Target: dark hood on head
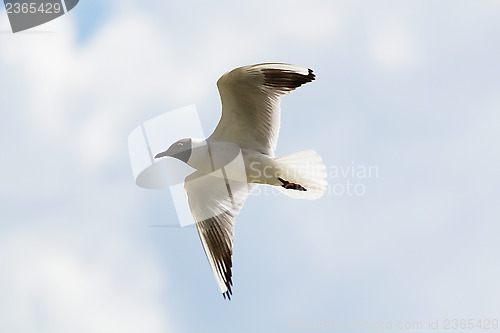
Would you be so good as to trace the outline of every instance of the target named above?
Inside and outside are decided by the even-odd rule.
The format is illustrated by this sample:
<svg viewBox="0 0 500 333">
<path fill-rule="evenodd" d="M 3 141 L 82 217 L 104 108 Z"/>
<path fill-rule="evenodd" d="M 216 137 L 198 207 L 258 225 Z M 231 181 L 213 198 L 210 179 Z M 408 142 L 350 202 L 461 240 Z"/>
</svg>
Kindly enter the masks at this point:
<svg viewBox="0 0 500 333">
<path fill-rule="evenodd" d="M 185 138 L 187 139 L 182 139 L 177 141 L 170 146 L 166 151 L 159 153 L 154 158 L 159 158 L 167 156 L 173 157 L 187 163 L 187 162 L 191 156 L 192 148 L 192 142 L 190 138 Z"/>
</svg>

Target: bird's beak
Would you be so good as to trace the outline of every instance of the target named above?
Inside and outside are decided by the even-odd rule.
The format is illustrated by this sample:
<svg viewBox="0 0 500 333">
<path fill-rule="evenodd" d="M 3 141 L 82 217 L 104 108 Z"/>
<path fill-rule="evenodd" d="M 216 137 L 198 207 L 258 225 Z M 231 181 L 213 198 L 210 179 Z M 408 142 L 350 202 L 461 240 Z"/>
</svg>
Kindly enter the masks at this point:
<svg viewBox="0 0 500 333">
<path fill-rule="evenodd" d="M 170 155 L 170 151 L 169 151 L 170 149 L 166 149 L 168 150 L 158 153 L 155 157 L 155 159 L 167 156 L 172 156 Z"/>
</svg>

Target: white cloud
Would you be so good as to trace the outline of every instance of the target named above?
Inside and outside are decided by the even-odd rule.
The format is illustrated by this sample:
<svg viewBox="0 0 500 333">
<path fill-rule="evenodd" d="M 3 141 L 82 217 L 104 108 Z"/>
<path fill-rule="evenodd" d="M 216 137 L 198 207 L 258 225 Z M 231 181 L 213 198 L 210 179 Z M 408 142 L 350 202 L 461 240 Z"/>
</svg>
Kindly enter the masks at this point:
<svg viewBox="0 0 500 333">
<path fill-rule="evenodd" d="M 18 96 L 10 96 L 9 102 L 26 121 L 33 136 L 45 143 L 71 149 L 73 157 L 80 157 L 82 165 L 97 167 L 111 158 L 109 154 L 122 148 L 123 143 L 117 139 L 126 135 L 132 120 L 145 121 L 150 108 L 165 111 L 168 105 L 176 107 L 192 103 L 194 98 L 199 98 L 211 86 L 204 79 L 206 71 L 196 72 L 200 66 L 179 66 L 174 53 L 169 49 L 169 37 L 156 28 L 153 22 L 138 14 L 131 16 L 111 17 L 96 36 L 84 45 L 77 45 L 74 27 L 71 20 L 65 18 L 47 23 L 44 28 L 55 33 L 10 35 L 2 41 L 2 51 L 0 55 L 0 68 L 5 68 L 16 74 L 11 81 L 23 89 L 16 91 Z"/>
<path fill-rule="evenodd" d="M 316 0 L 307 2 L 301 1 L 283 1 L 262 1 L 258 15 L 262 16 L 261 20 L 264 19 L 275 24 L 274 28 L 276 35 L 270 37 L 277 37 L 295 41 L 295 43 L 309 46 L 317 43 L 321 43 L 327 40 L 331 43 L 334 38 L 338 36 L 343 25 L 343 13 L 342 6 L 326 1 L 320 1 Z M 259 28 L 266 29 L 266 24 Z"/>
<path fill-rule="evenodd" d="M 158 268 L 165 266 L 128 229 L 140 221 L 136 220 L 138 205 L 134 203 L 130 189 L 133 185 L 132 175 L 129 187 L 115 181 L 98 181 L 104 167 L 109 165 L 122 171 L 129 165 L 117 165 L 116 159 L 126 154 L 126 138 L 128 126 L 148 102 L 158 107 L 168 90 L 172 105 L 180 88 L 165 75 L 172 66 L 165 51 L 165 42 L 148 21 L 140 17 L 112 18 L 102 30 L 103 39 L 95 38 L 85 45 L 77 45 L 72 17 L 68 15 L 43 26 L 43 30 L 54 33 L 4 34 L 0 40 L 0 66 L 2 85 L 8 86 L 11 94 L 2 98 L 3 107 L 7 112 L 9 124 L 2 133 L 1 147 L 8 158 L 2 161 L 2 186 L 0 193 L 9 210 L 2 210 L 2 221 L 6 222 L 0 249 L 0 263 L 6 271 L 0 276 L 1 312 L 0 331 L 23 332 L 166 332 L 179 331 L 173 323 L 168 306 L 161 297 L 165 290 L 166 274 Z M 167 64 L 158 68 L 157 64 Z"/>
<path fill-rule="evenodd" d="M 121 121 L 116 112 L 110 112 L 111 108 L 107 110 L 104 107 L 101 112 L 97 112 L 86 119 L 83 120 L 81 126 L 75 130 L 77 139 L 76 145 L 79 159 L 83 167 L 92 168 L 98 167 L 100 163 L 104 163 L 117 157 L 120 147 L 124 143 L 119 141 L 120 137 L 117 128 Z"/>
<path fill-rule="evenodd" d="M 412 32 L 409 24 L 395 19 L 387 18 L 377 19 L 371 26 L 371 30 L 369 33 L 369 43 L 368 45 L 369 51 L 375 61 L 379 66 L 390 69 L 393 68 L 397 69 L 402 67 L 406 67 L 414 64 L 418 59 L 420 50 L 416 38 Z"/>
<path fill-rule="evenodd" d="M 55 231 L 48 234 L 46 229 L 28 232 L 17 232 L 1 243 L 0 250 L 0 265 L 4 268 L 0 280 L 0 307 L 2 314 L 1 331 L 32 332 L 108 332 L 112 331 L 129 332 L 158 332 L 173 331 L 172 325 L 159 296 L 163 292 L 165 275 L 158 270 L 155 262 L 149 259 L 129 239 L 117 238 L 105 242 L 92 240 L 92 234 L 85 232 L 77 236 L 66 232 Z M 135 266 L 133 270 L 124 269 L 131 264 Z"/>
</svg>

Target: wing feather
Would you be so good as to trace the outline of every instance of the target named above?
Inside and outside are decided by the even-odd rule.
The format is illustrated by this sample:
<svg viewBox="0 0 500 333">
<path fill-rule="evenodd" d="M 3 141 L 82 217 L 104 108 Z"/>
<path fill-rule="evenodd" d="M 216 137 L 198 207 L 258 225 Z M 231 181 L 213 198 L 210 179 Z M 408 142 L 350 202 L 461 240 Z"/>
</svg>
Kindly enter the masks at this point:
<svg viewBox="0 0 500 333">
<path fill-rule="evenodd" d="M 223 141 L 236 143 L 242 148 L 253 149 L 270 156 L 274 156 L 280 125 L 280 97 L 306 83 L 313 81 L 315 77 L 311 69 L 285 64 L 268 63 L 241 67 L 224 74 L 217 82 L 222 105 L 222 117 L 214 132 L 208 139 L 214 141 Z"/>
<path fill-rule="evenodd" d="M 256 185 L 244 183 L 220 177 L 220 173 L 204 174 L 198 171 L 186 177 L 184 186 L 188 199 L 190 209 L 195 220 L 197 229 L 206 255 L 217 283 L 224 297 L 230 298 L 232 294 L 232 252 L 235 220 L 234 215 L 239 213 L 246 199 Z"/>
</svg>

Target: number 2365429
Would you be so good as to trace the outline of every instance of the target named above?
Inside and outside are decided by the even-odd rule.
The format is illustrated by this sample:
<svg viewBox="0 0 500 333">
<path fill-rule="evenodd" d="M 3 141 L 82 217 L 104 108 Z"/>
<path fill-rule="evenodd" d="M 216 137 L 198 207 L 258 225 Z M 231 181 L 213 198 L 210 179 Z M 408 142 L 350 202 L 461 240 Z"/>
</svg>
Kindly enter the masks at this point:
<svg viewBox="0 0 500 333">
<path fill-rule="evenodd" d="M 38 13 L 53 14 L 57 14 L 62 11 L 61 4 L 57 3 L 11 3 L 7 2 L 5 5 L 8 14 L 29 14 L 27 13 L 33 14 Z"/>
</svg>

